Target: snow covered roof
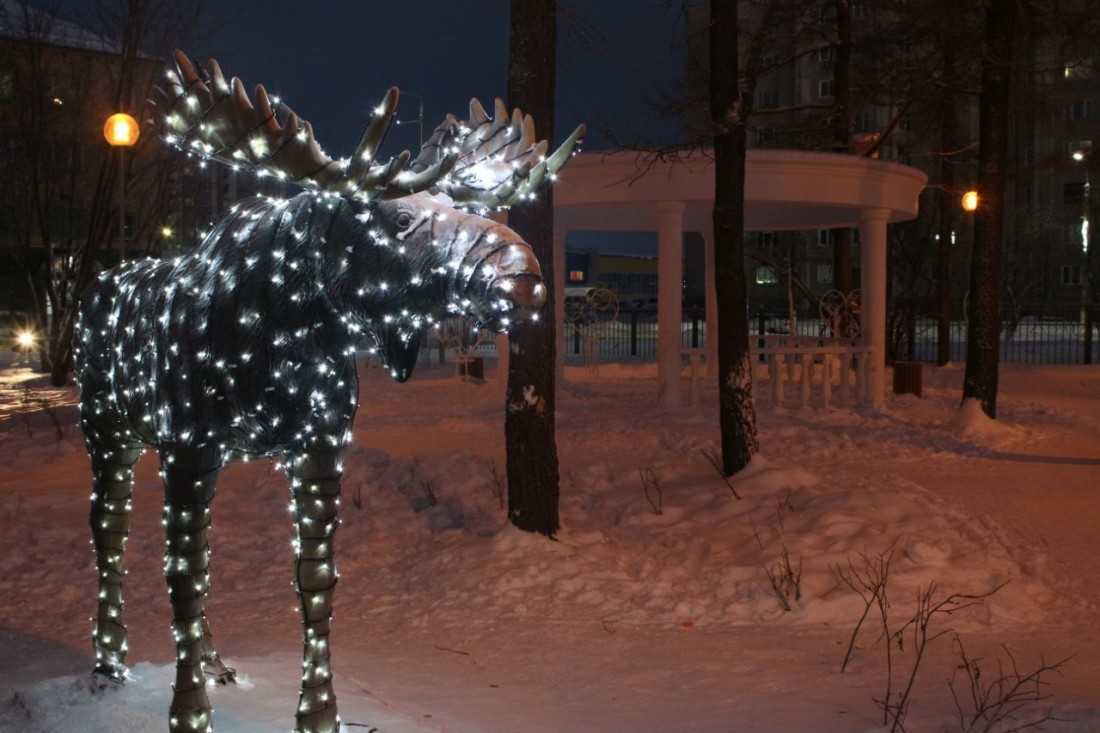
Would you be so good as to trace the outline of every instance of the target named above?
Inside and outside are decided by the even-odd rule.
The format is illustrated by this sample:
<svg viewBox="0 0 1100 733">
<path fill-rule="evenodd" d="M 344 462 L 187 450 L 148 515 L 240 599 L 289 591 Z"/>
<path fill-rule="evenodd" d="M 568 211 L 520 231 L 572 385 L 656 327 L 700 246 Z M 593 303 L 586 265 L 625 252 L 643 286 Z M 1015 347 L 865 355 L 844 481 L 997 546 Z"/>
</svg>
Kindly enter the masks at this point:
<svg viewBox="0 0 1100 733">
<path fill-rule="evenodd" d="M 84 50 L 99 53 L 116 54 L 120 50 L 117 42 L 85 28 L 58 15 L 35 8 L 20 0 L 0 0 L 0 38 L 21 41 L 33 40 L 51 46 Z"/>
</svg>

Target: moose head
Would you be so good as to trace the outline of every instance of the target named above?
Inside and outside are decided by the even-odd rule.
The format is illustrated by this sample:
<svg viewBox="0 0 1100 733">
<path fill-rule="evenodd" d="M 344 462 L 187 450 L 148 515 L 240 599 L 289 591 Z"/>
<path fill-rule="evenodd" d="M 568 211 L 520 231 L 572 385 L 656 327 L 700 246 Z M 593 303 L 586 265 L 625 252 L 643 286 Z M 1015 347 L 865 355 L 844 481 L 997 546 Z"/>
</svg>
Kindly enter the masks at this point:
<svg viewBox="0 0 1100 733">
<path fill-rule="evenodd" d="M 336 576 L 333 549 L 342 461 L 359 399 L 354 347 L 363 336 L 372 341 L 397 381 L 411 376 L 422 331 L 448 315 L 471 314 L 484 326 L 502 331 L 518 320 L 536 317 L 546 295 L 539 265 L 527 244 L 513 231 L 478 214 L 522 201 L 564 165 L 584 134 L 581 125 L 554 154 L 535 138 L 533 121 L 497 101 L 492 117 L 474 99 L 465 122 L 448 115 L 414 159 L 407 152 L 381 163 L 377 153 L 396 110 L 398 91 L 392 88 L 378 106 L 350 159 L 336 161 L 322 154 L 309 123 L 271 100 L 260 85 L 250 100 L 238 78 L 227 81 L 214 60 L 202 71 L 180 51 L 152 102 L 155 123 L 165 140 L 192 155 L 289 181 L 305 189 L 290 200 L 258 198 L 240 204 L 190 253 L 174 260 L 127 262 L 103 274 L 83 299 L 74 347 L 83 428 L 95 478 L 90 515 L 99 579 L 95 672 L 120 682 L 126 678 L 122 578 L 135 464 L 146 445 L 158 450 L 165 487 L 166 569 L 178 659 L 169 730 L 188 733 L 213 730 L 205 677 L 228 683 L 235 675 L 216 654 L 204 607 L 210 565 L 206 538 L 216 477 L 228 462 L 245 456 L 285 455 L 295 513 L 297 585 L 304 627 L 303 673 L 296 717 L 297 730 L 328 733 L 339 728 L 329 660 L 329 623 Z"/>
</svg>

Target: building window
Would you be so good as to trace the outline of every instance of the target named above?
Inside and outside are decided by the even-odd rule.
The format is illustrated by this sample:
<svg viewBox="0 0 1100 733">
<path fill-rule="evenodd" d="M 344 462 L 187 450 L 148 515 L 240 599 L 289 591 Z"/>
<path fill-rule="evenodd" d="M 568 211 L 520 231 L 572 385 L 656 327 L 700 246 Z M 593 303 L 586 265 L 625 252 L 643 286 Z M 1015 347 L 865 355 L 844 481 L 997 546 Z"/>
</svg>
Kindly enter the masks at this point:
<svg viewBox="0 0 1100 733">
<path fill-rule="evenodd" d="M 1063 185 L 1063 204 L 1082 204 L 1085 199 L 1085 182 L 1072 182 Z"/>
<path fill-rule="evenodd" d="M 832 247 L 835 241 L 834 231 L 829 229 L 820 229 L 818 232 L 818 247 Z"/>
<path fill-rule="evenodd" d="M 584 282 L 586 278 L 584 270 L 575 269 L 569 271 L 569 282 Z"/>
<path fill-rule="evenodd" d="M 1066 64 L 1064 68 L 1064 78 L 1068 80 L 1073 79 L 1083 79 L 1092 78 L 1094 74 L 1094 69 L 1091 59 L 1078 59 Z"/>
<path fill-rule="evenodd" d="M 775 54 L 766 54 L 760 57 L 761 68 L 761 72 L 766 73 L 778 66 L 779 66 L 779 57 Z"/>
<path fill-rule="evenodd" d="M 757 129 L 757 143 L 763 145 L 768 144 L 772 144 L 776 142 L 776 127 L 766 126 Z"/>
<path fill-rule="evenodd" d="M 1061 267 L 1061 285 L 1080 285 L 1081 281 L 1081 271 L 1079 265 L 1066 265 Z"/>
<path fill-rule="evenodd" d="M 864 132 L 868 132 L 870 128 L 870 116 L 865 112 L 857 112 L 852 117 L 853 131 L 859 133 Z"/>
<path fill-rule="evenodd" d="M 1090 152 L 1092 147 L 1092 140 L 1075 140 L 1066 143 L 1066 150 L 1068 155 L 1072 157 L 1076 154 L 1086 154 Z"/>
<path fill-rule="evenodd" d="M 818 87 L 818 98 L 831 98 L 835 96 L 835 81 L 832 79 L 819 80 Z"/>
<path fill-rule="evenodd" d="M 755 275 L 755 282 L 760 285 L 771 285 L 778 284 L 779 280 L 776 272 L 771 266 L 761 266 L 756 268 Z"/>
<path fill-rule="evenodd" d="M 774 232 L 758 232 L 756 236 L 756 246 L 761 249 L 769 249 L 773 247 L 775 242 Z"/>
<path fill-rule="evenodd" d="M 1090 119 L 1094 117 L 1094 105 L 1092 99 L 1084 99 L 1080 100 L 1075 100 L 1070 103 L 1068 109 L 1068 114 L 1069 118 L 1075 120 L 1086 119 Z"/>
<path fill-rule="evenodd" d="M 758 93 L 758 109 L 773 109 L 779 106 L 779 95 L 778 90 L 772 89 L 767 90 L 760 90 Z"/>
<path fill-rule="evenodd" d="M 818 284 L 833 283 L 833 266 L 830 264 L 818 264 L 816 268 L 816 280 Z"/>
<path fill-rule="evenodd" d="M 82 85 L 78 79 L 56 78 L 47 78 L 43 86 L 46 99 L 52 107 L 61 107 L 75 102 L 81 97 Z"/>
<path fill-rule="evenodd" d="M 835 47 L 831 46 L 826 46 L 818 49 L 816 56 L 817 60 L 821 62 L 832 62 L 835 58 Z"/>
</svg>

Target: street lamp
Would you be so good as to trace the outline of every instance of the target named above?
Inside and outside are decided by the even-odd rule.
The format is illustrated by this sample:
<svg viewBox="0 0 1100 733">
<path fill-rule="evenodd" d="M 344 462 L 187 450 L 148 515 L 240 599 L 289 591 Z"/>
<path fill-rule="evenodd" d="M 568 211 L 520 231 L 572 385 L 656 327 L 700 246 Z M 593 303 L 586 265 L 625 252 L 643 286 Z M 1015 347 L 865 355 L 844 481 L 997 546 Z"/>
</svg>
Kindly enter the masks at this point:
<svg viewBox="0 0 1100 733">
<path fill-rule="evenodd" d="M 969 212 L 973 212 L 978 208 L 979 200 L 978 191 L 970 190 L 963 194 L 961 204 L 963 209 Z"/>
<path fill-rule="evenodd" d="M 125 113 L 116 113 L 107 118 L 103 130 L 106 141 L 113 147 L 119 148 L 118 154 L 119 164 L 118 188 L 119 220 L 118 226 L 119 234 L 119 251 L 120 263 L 125 257 L 125 148 L 133 146 L 137 141 L 140 134 L 139 125 L 133 117 Z"/>
<path fill-rule="evenodd" d="M 1081 237 L 1081 265 L 1080 269 L 1081 293 L 1081 320 L 1084 330 L 1084 363 L 1088 364 L 1092 362 L 1092 325 L 1090 302 L 1090 278 L 1091 274 L 1090 259 L 1090 225 L 1091 189 L 1090 173 L 1091 151 L 1085 150 L 1078 150 L 1073 152 L 1072 157 L 1075 162 L 1083 164 L 1085 178 L 1082 194 L 1082 211 L 1080 231 Z"/>
</svg>

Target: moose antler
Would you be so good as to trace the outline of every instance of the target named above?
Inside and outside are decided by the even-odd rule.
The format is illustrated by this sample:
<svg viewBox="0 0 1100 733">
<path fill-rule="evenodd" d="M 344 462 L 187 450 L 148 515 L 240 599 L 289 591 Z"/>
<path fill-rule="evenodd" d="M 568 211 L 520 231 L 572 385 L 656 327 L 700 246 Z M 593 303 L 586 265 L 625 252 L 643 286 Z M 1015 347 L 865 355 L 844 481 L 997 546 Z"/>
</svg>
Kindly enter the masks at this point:
<svg viewBox="0 0 1100 733">
<path fill-rule="evenodd" d="M 545 178 L 554 176 L 581 142 L 586 128 L 581 124 L 558 150 L 547 157 L 548 142 L 536 140 L 533 120 L 516 109 L 511 116 L 498 98 L 491 118 L 476 99 L 470 101 L 470 120 L 461 123 L 451 114 L 440 124 L 412 164 L 406 150 L 385 163 L 376 163 L 376 155 L 395 114 L 399 93 L 392 87 L 374 112 L 351 158 L 339 161 L 327 157 L 317 144 L 311 124 L 277 101 L 273 102 L 262 85 L 257 85 L 251 101 L 237 76 L 227 82 L 217 62 L 211 58 L 208 71 L 198 68 L 178 49 L 167 72 L 167 89 L 157 88 L 151 104 L 162 116 L 152 122 L 168 142 L 201 157 L 270 174 L 310 189 L 351 198 L 395 198 L 426 190 L 447 195 L 459 205 L 477 208 L 499 208 L 527 198 Z"/>
<path fill-rule="evenodd" d="M 377 152 L 391 123 L 398 100 L 398 89 L 391 88 L 372 116 L 350 160 L 337 162 L 324 154 L 316 142 L 311 125 L 285 105 L 273 103 L 262 85 L 257 85 L 251 101 L 237 76 L 227 83 L 217 62 L 211 58 L 208 71 L 199 70 L 182 51 L 176 50 L 174 67 L 167 70 L 167 89 L 157 88 L 151 105 L 164 116 L 152 122 L 168 142 L 201 157 L 270 174 L 306 187 L 343 196 L 366 197 L 404 195 L 428 188 L 451 170 L 458 155 L 446 155 L 414 173 L 405 169 L 411 154 L 405 151 L 384 164 L 375 164 Z"/>
<path fill-rule="evenodd" d="M 516 108 L 510 117 L 502 101 L 497 98 L 493 117 L 489 116 L 476 98 L 470 101 L 470 120 L 461 123 L 452 115 L 448 115 L 425 144 L 410 168 L 414 171 L 426 171 L 450 155 L 457 155 L 458 159 L 450 175 L 437 181 L 432 189 L 446 194 L 460 205 L 488 208 L 506 207 L 530 197 L 531 193 L 547 177 L 553 178 L 583 139 L 586 126 L 580 125 L 552 155 L 547 156 L 548 142 L 536 138 L 533 119 Z"/>
</svg>

